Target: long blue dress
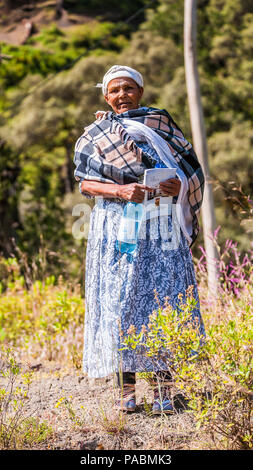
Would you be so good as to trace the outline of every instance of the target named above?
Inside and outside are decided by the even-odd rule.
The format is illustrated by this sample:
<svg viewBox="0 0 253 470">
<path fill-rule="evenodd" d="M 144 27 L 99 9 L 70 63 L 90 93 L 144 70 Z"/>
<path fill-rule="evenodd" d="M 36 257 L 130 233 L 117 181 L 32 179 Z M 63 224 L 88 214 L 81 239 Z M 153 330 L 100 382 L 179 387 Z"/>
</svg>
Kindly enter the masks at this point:
<svg viewBox="0 0 253 470">
<path fill-rule="evenodd" d="M 161 361 L 155 363 L 151 359 L 138 355 L 132 350 L 122 350 L 120 339 L 120 329 L 126 334 L 130 326 L 134 325 L 138 331 L 149 323 L 149 316 L 158 307 L 154 292 L 156 290 L 160 301 L 163 305 L 165 297 L 169 297 L 169 301 L 173 308 L 177 307 L 179 293 L 185 294 L 187 288 L 193 284 L 193 294 L 198 303 L 192 315 L 198 320 L 201 327 L 201 332 L 204 336 L 204 328 L 201 316 L 197 286 L 192 258 L 188 243 L 180 228 L 178 235 L 178 246 L 174 249 L 168 249 L 168 242 L 164 241 L 162 218 L 148 220 L 146 224 L 146 237 L 138 238 L 136 251 L 133 255 L 119 252 L 116 243 L 120 221 L 126 202 L 114 199 L 99 198 L 91 214 L 86 256 L 85 289 L 85 315 L 84 338 L 83 371 L 87 373 L 89 377 L 97 378 L 107 376 L 118 371 L 131 372 L 166 370 L 167 366 Z M 157 154 L 145 144 L 139 143 L 143 149 L 155 158 L 159 166 L 163 166 Z M 169 233 L 172 229 L 173 218 L 170 214 L 167 221 Z"/>
</svg>

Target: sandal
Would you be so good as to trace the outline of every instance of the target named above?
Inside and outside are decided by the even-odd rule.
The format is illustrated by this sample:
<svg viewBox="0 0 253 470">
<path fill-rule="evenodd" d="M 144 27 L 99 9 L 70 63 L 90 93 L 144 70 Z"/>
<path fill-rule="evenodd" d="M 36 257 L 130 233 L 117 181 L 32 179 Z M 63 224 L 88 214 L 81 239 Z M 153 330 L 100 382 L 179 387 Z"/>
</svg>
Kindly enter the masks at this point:
<svg viewBox="0 0 253 470">
<path fill-rule="evenodd" d="M 171 383 L 169 382 L 164 382 L 163 384 L 154 388 L 154 400 L 152 409 L 152 413 L 155 414 L 160 414 L 164 413 L 167 414 L 171 414 L 175 413 L 175 410 L 173 406 L 172 402 L 170 398 L 170 389 Z"/>
<path fill-rule="evenodd" d="M 121 386 L 120 393 L 120 397 L 116 401 L 116 407 L 122 411 L 132 412 L 135 411 L 136 406 L 135 389 L 135 385 L 133 384 L 124 384 L 122 388 Z"/>
</svg>

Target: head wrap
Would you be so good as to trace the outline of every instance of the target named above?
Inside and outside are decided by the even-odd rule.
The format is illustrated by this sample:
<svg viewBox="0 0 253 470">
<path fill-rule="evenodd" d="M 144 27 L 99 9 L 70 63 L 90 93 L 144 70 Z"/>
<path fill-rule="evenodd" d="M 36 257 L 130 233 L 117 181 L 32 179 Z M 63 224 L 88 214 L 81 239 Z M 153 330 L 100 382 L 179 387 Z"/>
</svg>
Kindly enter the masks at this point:
<svg viewBox="0 0 253 470">
<path fill-rule="evenodd" d="M 143 78 L 141 74 L 136 70 L 128 66 L 114 65 L 107 71 L 103 78 L 103 83 L 99 83 L 95 86 L 100 87 L 101 87 L 103 92 L 103 96 L 107 94 L 107 88 L 110 81 L 116 78 L 124 77 L 128 77 L 132 79 L 141 87 L 143 87 Z"/>
</svg>

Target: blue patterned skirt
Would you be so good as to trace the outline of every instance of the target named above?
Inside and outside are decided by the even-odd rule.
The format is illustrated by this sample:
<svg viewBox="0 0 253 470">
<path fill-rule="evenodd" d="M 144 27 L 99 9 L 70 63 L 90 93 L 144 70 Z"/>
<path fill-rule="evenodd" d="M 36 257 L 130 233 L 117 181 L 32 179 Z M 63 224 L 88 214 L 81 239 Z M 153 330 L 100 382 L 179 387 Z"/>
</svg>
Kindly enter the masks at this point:
<svg viewBox="0 0 253 470">
<path fill-rule="evenodd" d="M 139 355 L 133 350 L 121 350 L 121 342 L 120 329 L 126 334 L 130 326 L 134 325 L 138 331 L 149 323 L 149 315 L 158 308 L 154 293 L 155 289 L 162 305 L 165 298 L 169 297 L 169 303 L 176 309 L 179 301 L 177 297 L 179 293 L 185 294 L 187 287 L 193 285 L 193 294 L 197 302 L 193 315 L 201 326 L 201 334 L 205 334 L 200 312 L 198 292 L 193 263 L 189 245 L 180 228 L 178 233 L 179 239 L 176 247 L 172 249 L 164 239 L 161 221 L 159 217 L 146 221 L 146 237 L 138 239 L 136 252 L 132 255 L 128 253 L 120 253 L 117 249 L 116 241 L 122 214 L 126 202 L 100 198 L 95 206 L 91 214 L 86 256 L 85 289 L 85 315 L 84 338 L 83 370 L 91 377 L 97 378 L 106 376 L 118 371 L 131 372 L 166 370 L 167 366 L 161 361 L 155 364 L 151 359 Z M 168 230 L 171 231 L 173 222 L 172 215 L 168 215 Z M 156 235 L 152 234 L 155 229 Z"/>
</svg>

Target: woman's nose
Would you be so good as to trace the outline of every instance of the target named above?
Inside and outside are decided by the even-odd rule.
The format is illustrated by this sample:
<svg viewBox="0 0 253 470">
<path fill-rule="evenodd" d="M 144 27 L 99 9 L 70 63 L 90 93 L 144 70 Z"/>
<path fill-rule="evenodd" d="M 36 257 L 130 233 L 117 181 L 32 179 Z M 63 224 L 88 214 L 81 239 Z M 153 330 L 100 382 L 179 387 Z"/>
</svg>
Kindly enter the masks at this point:
<svg viewBox="0 0 253 470">
<path fill-rule="evenodd" d="M 120 88 L 119 92 L 119 96 L 121 97 L 125 95 L 125 91 L 124 88 Z"/>
</svg>

